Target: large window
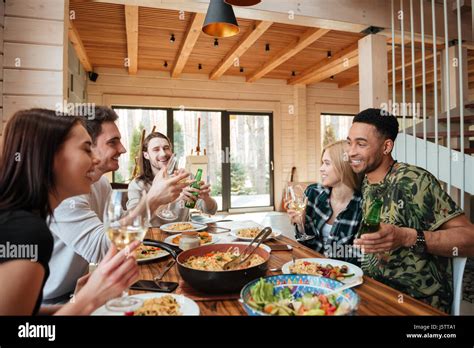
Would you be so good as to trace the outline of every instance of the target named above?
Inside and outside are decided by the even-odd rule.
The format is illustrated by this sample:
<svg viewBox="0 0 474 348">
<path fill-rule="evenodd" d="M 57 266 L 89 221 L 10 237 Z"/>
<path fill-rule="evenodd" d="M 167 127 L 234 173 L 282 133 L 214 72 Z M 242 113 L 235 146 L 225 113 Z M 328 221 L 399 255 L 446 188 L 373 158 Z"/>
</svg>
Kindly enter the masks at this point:
<svg viewBox="0 0 474 348">
<path fill-rule="evenodd" d="M 330 143 L 340 140 L 344 140 L 347 138 L 352 122 L 354 116 L 350 115 L 337 115 L 321 114 L 321 142 L 323 147 Z"/>
<path fill-rule="evenodd" d="M 207 177 L 203 179 L 211 184 L 212 188 L 211 194 L 218 204 L 218 210 L 242 209 L 273 206 L 272 113 L 241 113 L 216 110 L 187 110 L 151 108 L 121 108 L 113 108 L 119 115 L 118 125 L 122 135 L 122 141 L 128 152 L 120 157 L 120 168 L 114 175 L 114 182 L 128 183 L 132 175 L 141 135 L 143 129 L 149 134 L 154 125 L 158 131 L 169 136 L 173 143 L 173 149 L 177 156 L 183 159 L 182 163 L 195 150 L 197 143 L 197 132 L 198 118 L 201 123 L 200 143 L 201 155 L 205 151 L 209 161 Z"/>
<path fill-rule="evenodd" d="M 122 137 L 121 141 L 128 152 L 119 157 L 119 164 L 120 168 L 114 174 L 114 182 L 122 183 L 131 181 L 133 170 L 135 166 L 135 159 L 139 146 L 143 129 L 149 134 L 155 126 L 156 131 L 167 134 L 167 114 L 166 110 L 160 109 L 133 108 L 113 108 L 119 117 L 118 122 L 118 126 Z"/>
<path fill-rule="evenodd" d="M 230 135 L 231 189 L 231 208 L 236 208 L 266 206 L 271 205 L 271 199 L 270 180 L 271 176 L 270 161 L 270 115 L 253 115 L 230 113 Z"/>
<path fill-rule="evenodd" d="M 197 126 L 199 117 L 201 124 L 201 132 L 200 143 L 201 155 L 205 150 L 209 160 L 207 178 L 202 178 L 207 182 L 211 183 L 212 187 L 211 196 L 217 201 L 219 210 L 223 210 L 222 195 L 222 168 L 221 151 L 222 147 L 221 136 L 221 112 L 207 111 L 173 110 L 173 128 L 174 152 L 181 158 L 191 155 L 192 150 L 195 150 L 197 145 Z"/>
</svg>

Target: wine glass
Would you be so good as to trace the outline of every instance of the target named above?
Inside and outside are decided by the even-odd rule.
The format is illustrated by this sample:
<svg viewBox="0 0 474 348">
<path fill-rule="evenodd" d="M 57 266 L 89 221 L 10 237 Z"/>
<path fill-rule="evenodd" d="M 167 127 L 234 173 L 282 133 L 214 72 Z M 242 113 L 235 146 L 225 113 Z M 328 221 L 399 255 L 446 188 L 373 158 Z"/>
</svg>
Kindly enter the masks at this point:
<svg viewBox="0 0 474 348">
<path fill-rule="evenodd" d="M 286 190 L 286 197 L 287 205 L 288 209 L 294 210 L 298 214 L 297 233 L 297 241 L 306 241 L 315 237 L 305 233 L 305 227 L 304 225 L 306 213 L 306 208 L 308 199 L 304 192 L 303 188 L 299 184 L 294 186 L 288 186 Z"/>
<path fill-rule="evenodd" d="M 142 241 L 149 227 L 150 213 L 146 198 L 146 194 L 143 190 L 138 206 L 126 211 L 126 205 L 128 197 L 127 190 L 120 189 L 116 189 L 111 192 L 105 208 L 103 220 L 104 227 L 110 240 L 118 250 L 126 249 L 132 243 L 137 240 Z M 143 301 L 137 298 L 128 296 L 128 290 L 124 290 L 121 297 L 111 300 L 106 303 L 106 308 L 112 311 L 127 312 L 132 311 L 143 305 Z"/>
<path fill-rule="evenodd" d="M 166 221 L 172 221 L 177 219 L 178 217 L 171 209 L 171 203 L 170 201 L 165 207 L 158 210 L 157 215 L 162 219 Z M 167 171 L 168 176 L 172 176 L 177 168 L 178 163 L 178 159 L 174 153 L 170 158 L 168 164 Z"/>
</svg>

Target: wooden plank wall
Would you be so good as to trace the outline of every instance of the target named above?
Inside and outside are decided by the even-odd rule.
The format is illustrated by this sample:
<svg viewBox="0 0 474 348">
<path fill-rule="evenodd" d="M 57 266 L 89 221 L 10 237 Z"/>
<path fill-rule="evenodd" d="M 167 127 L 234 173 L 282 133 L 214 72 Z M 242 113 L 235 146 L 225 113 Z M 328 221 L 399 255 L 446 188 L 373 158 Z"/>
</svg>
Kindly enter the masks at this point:
<svg viewBox="0 0 474 348">
<path fill-rule="evenodd" d="M 82 103 L 87 99 L 86 95 L 87 83 L 87 74 L 81 64 L 71 43 L 68 41 L 68 89 L 67 96 L 68 102 L 75 103 Z"/>
<path fill-rule="evenodd" d="M 3 101 L 4 122 L 18 110 L 33 107 L 43 107 L 55 109 L 62 104 L 67 90 L 66 78 L 67 64 L 67 24 L 65 20 L 69 5 L 69 0 L 40 0 L 36 1 L 20 0 L 6 0 L 5 5 L 4 37 L 3 82 Z"/>
<path fill-rule="evenodd" d="M 225 76 L 216 81 L 209 81 L 206 75 L 184 74 L 180 79 L 171 79 L 167 73 L 161 72 L 140 70 L 136 76 L 129 76 L 125 69 L 98 68 L 99 77 L 96 83 L 88 82 L 88 102 L 109 105 L 113 104 L 134 106 L 177 107 L 181 105 L 188 107 L 203 107 L 247 111 L 274 111 L 274 124 L 275 194 L 275 205 L 279 205 L 284 184 L 289 178 L 292 166 L 300 167 L 298 181 L 315 181 L 319 179 L 320 139 L 320 121 L 319 116 L 321 112 L 346 113 L 356 113 L 358 109 L 358 86 L 338 90 L 337 84 L 321 83 L 307 87 L 305 91 L 294 91 L 302 86 L 288 86 L 284 80 L 262 79 L 255 83 L 246 83 L 243 77 Z M 299 146 L 304 146 L 305 157 L 298 159 L 295 153 L 300 150 Z M 295 123 L 299 119 L 305 119 L 305 126 L 296 127 Z M 301 98 L 306 94 L 306 107 L 301 106 Z M 298 115 L 298 111 L 306 114 Z"/>
</svg>

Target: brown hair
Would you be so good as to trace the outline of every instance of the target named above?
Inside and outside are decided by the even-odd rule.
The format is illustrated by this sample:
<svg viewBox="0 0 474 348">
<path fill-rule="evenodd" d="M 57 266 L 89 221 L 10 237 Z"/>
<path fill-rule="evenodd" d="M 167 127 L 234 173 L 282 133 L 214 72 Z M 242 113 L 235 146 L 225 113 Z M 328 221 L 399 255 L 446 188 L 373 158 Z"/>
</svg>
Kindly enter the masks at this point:
<svg viewBox="0 0 474 348">
<path fill-rule="evenodd" d="M 102 133 L 102 124 L 105 122 L 115 122 L 118 118 L 117 113 L 112 109 L 108 107 L 104 106 L 95 106 L 92 115 L 88 115 L 85 125 L 88 132 L 91 137 L 93 145 L 95 145 L 97 141 L 97 137 Z M 80 110 L 76 109 L 76 114 L 80 115 Z"/>
<path fill-rule="evenodd" d="M 324 147 L 321 157 L 321 161 L 326 150 L 330 157 L 336 172 L 341 179 L 342 183 L 356 191 L 360 189 L 361 178 L 353 171 L 348 162 L 344 157 L 346 156 L 345 151 L 346 140 L 342 140 L 331 143 Z"/>
<path fill-rule="evenodd" d="M 72 128 L 77 124 L 84 124 L 81 118 L 44 109 L 31 109 L 16 112 L 6 125 L 0 157 L 0 210 L 24 210 L 36 213 L 43 218 L 53 214 L 49 201 L 49 193 L 56 191 L 53 168 L 54 164 L 54 157 L 62 145 L 67 139 Z"/>
<path fill-rule="evenodd" d="M 150 184 L 153 182 L 154 176 L 151 166 L 150 161 L 144 157 L 144 152 L 147 152 L 149 143 L 153 138 L 161 138 L 166 140 L 171 148 L 172 150 L 172 145 L 170 139 L 165 135 L 159 132 L 152 132 L 144 139 L 139 156 L 138 163 L 139 169 L 139 173 L 138 180 L 142 180 L 146 183 Z"/>
</svg>

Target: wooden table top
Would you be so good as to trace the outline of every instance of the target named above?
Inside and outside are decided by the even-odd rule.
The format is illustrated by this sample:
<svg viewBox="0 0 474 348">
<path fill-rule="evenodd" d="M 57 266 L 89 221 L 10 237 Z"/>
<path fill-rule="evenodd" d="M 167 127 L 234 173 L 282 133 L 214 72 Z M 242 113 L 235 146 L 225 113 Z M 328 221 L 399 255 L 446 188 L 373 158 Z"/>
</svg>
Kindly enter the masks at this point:
<svg viewBox="0 0 474 348">
<path fill-rule="evenodd" d="M 357 315 L 384 315 L 388 316 L 399 315 L 446 315 L 445 313 L 384 284 L 364 275 L 364 283 L 354 289 L 360 297 L 360 303 L 357 311 Z M 292 260 L 292 252 L 296 258 L 325 257 L 306 247 L 284 236 L 281 236 L 276 240 L 265 242 L 266 245 L 279 244 L 289 244 L 293 246 L 293 251 L 272 251 L 269 263 L 269 268 L 278 268 L 285 263 Z M 238 300 L 220 300 L 218 301 L 196 301 L 200 308 L 201 315 L 246 315 L 245 311 Z M 159 274 L 168 262 L 171 256 L 155 262 L 140 265 L 140 279 L 152 280 L 154 275 Z M 152 228 L 147 234 L 146 238 L 162 241 L 170 235 L 156 228 Z M 161 280 L 168 281 L 179 282 L 180 277 L 176 264 Z M 282 273 L 268 271 L 267 275 L 276 275 Z M 130 294 L 135 294 L 142 293 L 141 291 L 130 291 Z"/>
</svg>

